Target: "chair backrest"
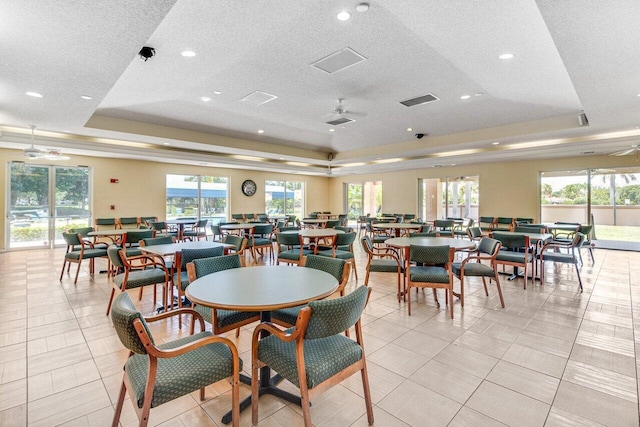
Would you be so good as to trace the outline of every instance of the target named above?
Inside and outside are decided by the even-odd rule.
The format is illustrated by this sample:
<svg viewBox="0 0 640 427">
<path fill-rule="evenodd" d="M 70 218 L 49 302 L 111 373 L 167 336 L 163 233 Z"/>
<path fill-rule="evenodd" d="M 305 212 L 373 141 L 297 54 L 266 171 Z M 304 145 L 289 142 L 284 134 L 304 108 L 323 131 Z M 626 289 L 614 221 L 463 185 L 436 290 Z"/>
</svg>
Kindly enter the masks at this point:
<svg viewBox="0 0 640 427">
<path fill-rule="evenodd" d="M 205 228 L 208 222 L 208 219 L 201 219 L 199 220 L 198 220 L 195 226 L 197 228 Z"/>
<path fill-rule="evenodd" d="M 415 219 L 416 215 L 414 214 L 404 214 L 403 217 L 404 221 L 409 221 Z"/>
<path fill-rule="evenodd" d="M 373 245 L 370 237 L 365 235 L 365 236 L 361 238 L 361 245 L 363 249 L 367 254 L 371 255 L 375 254 L 373 252 Z"/>
<path fill-rule="evenodd" d="M 328 220 L 326 224 L 326 228 L 335 228 L 336 226 L 340 226 L 341 222 L 340 220 Z"/>
<path fill-rule="evenodd" d="M 525 225 L 518 225 L 514 227 L 514 232 L 529 233 L 542 233 L 546 232 L 546 226 L 542 225 L 538 225 L 529 224 Z"/>
<path fill-rule="evenodd" d="M 180 257 L 181 260 L 180 265 L 182 270 L 186 270 L 186 264 L 196 259 L 208 258 L 219 257 L 224 255 L 224 249 L 221 245 L 220 247 L 197 249 L 182 249 Z"/>
<path fill-rule="evenodd" d="M 450 262 L 450 245 L 430 246 L 426 246 L 410 245 L 410 261 L 430 265 L 444 265 Z"/>
<path fill-rule="evenodd" d="M 158 218 L 156 217 L 158 216 L 144 216 L 140 217 L 140 223 L 143 224 L 150 225 L 151 222 L 156 222 Z"/>
<path fill-rule="evenodd" d="M 161 236 L 163 237 L 147 238 L 143 238 L 142 241 L 143 246 L 147 246 L 165 244 L 170 244 L 174 243 L 174 237 L 170 236 Z"/>
<path fill-rule="evenodd" d="M 150 224 L 153 229 L 157 231 L 164 231 L 166 228 L 167 230 L 167 224 L 163 221 L 154 221 L 150 222 Z"/>
<path fill-rule="evenodd" d="M 221 237 L 222 233 L 222 232 L 219 225 L 212 225 L 214 224 L 210 225 L 210 229 L 211 229 L 213 235 L 215 236 L 220 235 Z"/>
<path fill-rule="evenodd" d="M 124 265 L 121 258 L 119 253 L 121 249 L 118 246 L 114 245 L 110 245 L 107 249 L 107 254 L 109 259 L 111 263 L 116 269 L 122 268 L 125 266 Z"/>
<path fill-rule="evenodd" d="M 147 229 L 149 230 L 132 230 L 128 231 L 124 236 L 123 241 L 127 246 L 131 246 L 131 244 L 138 244 L 140 240 L 152 238 L 153 236 L 154 230 Z"/>
<path fill-rule="evenodd" d="M 584 234 L 587 240 L 590 240 L 590 236 L 592 232 L 593 228 L 593 225 L 589 225 L 585 224 L 584 225 L 580 225 L 579 228 L 578 232 Z"/>
<path fill-rule="evenodd" d="M 297 233 L 287 233 L 281 232 L 276 234 L 276 239 L 279 245 L 292 246 L 300 245 L 302 240 L 301 236 Z"/>
<path fill-rule="evenodd" d="M 330 274 L 338 280 L 338 282 L 341 282 L 343 273 L 346 263 L 344 259 L 333 258 L 315 255 L 306 255 L 305 260 L 304 267 L 310 268 L 318 270 L 324 271 Z"/>
<path fill-rule="evenodd" d="M 572 246 L 579 248 L 582 246 L 585 241 L 587 236 L 584 234 L 580 232 L 576 232 L 572 242 Z"/>
<path fill-rule="evenodd" d="M 190 282 L 198 278 L 221 271 L 228 270 L 234 268 L 242 268 L 240 257 L 237 253 L 232 255 L 220 256 L 208 258 L 201 258 L 193 260 L 192 262 L 187 264 L 187 269 Z"/>
<path fill-rule="evenodd" d="M 137 217 L 122 217 L 118 219 L 118 222 L 121 226 L 126 225 L 133 225 L 137 226 L 139 224 L 138 219 Z"/>
<path fill-rule="evenodd" d="M 251 220 L 255 218 L 255 214 L 251 213 L 246 213 L 245 212 L 244 217 L 247 220 Z"/>
<path fill-rule="evenodd" d="M 496 232 L 498 231 L 492 233 L 492 237 L 498 240 L 502 243 L 502 247 L 507 249 L 528 248 L 530 245 L 530 241 L 529 236 L 518 234 L 514 234 L 507 232 Z"/>
<path fill-rule="evenodd" d="M 291 223 L 295 223 L 296 219 L 296 215 L 289 215 L 287 219 L 287 221 Z"/>
<path fill-rule="evenodd" d="M 334 242 L 335 246 L 341 246 L 350 245 L 354 242 L 356 238 L 356 233 L 354 232 L 350 232 L 352 233 L 345 233 L 337 234 L 334 239 Z"/>
<path fill-rule="evenodd" d="M 68 232 L 71 233 L 79 234 L 84 238 L 89 237 L 87 233 L 94 231 L 94 227 L 81 227 L 77 228 L 69 229 Z"/>
<path fill-rule="evenodd" d="M 514 221 L 514 219 L 510 217 L 498 217 L 496 220 L 496 224 L 508 225 L 512 225 Z"/>
<path fill-rule="evenodd" d="M 518 217 L 516 218 L 515 219 L 515 223 L 516 225 L 525 224 L 530 224 L 534 223 L 533 218 L 528 218 Z"/>
<path fill-rule="evenodd" d="M 366 305 L 371 289 L 365 286 L 360 286 L 352 292 L 342 297 L 309 302 L 308 306 L 311 310 L 311 315 L 305 333 L 305 339 L 316 339 L 323 338 L 343 333 L 358 322 Z"/>
<path fill-rule="evenodd" d="M 339 230 L 344 232 L 345 233 L 349 233 L 353 232 L 353 228 L 352 227 L 348 227 L 340 226 L 339 227 L 335 227 L 336 230 Z"/>
<path fill-rule="evenodd" d="M 231 218 L 235 220 L 241 221 L 244 220 L 244 214 L 231 214 Z"/>
<path fill-rule="evenodd" d="M 281 232 L 288 231 L 299 231 L 300 229 L 300 227 L 296 226 L 287 226 L 285 227 L 279 228 L 280 233 Z"/>
<path fill-rule="evenodd" d="M 138 354 L 147 354 L 146 349 L 134 327 L 134 320 L 137 319 L 141 322 L 150 341 L 153 343 L 154 341 L 144 317 L 136 309 L 127 292 L 122 292 L 115 297 L 110 313 L 114 328 L 122 344 L 131 351 Z"/>
<path fill-rule="evenodd" d="M 273 226 L 270 224 L 255 224 L 253 234 L 262 236 L 271 234 L 273 230 Z"/>
<path fill-rule="evenodd" d="M 481 226 L 484 224 L 491 225 L 494 223 L 495 219 L 495 217 L 481 216 L 479 221 L 479 225 Z"/>
<path fill-rule="evenodd" d="M 96 227 L 101 227 L 99 226 L 107 227 L 111 227 L 115 228 L 116 226 L 116 219 L 114 218 L 96 218 L 95 223 Z"/>
<path fill-rule="evenodd" d="M 265 222 L 268 221 L 268 215 L 266 214 L 258 214 L 257 216 L 257 220 L 261 222 Z"/>
<path fill-rule="evenodd" d="M 482 237 L 482 231 L 480 227 L 469 227 L 468 230 L 468 234 L 470 239 L 473 240 L 477 239 L 481 237 Z"/>
<path fill-rule="evenodd" d="M 487 254 L 491 256 L 495 256 L 499 250 L 501 243 L 496 239 L 491 238 L 487 237 L 482 237 L 478 245 L 478 251 L 482 254 Z"/>
<path fill-rule="evenodd" d="M 224 236 L 223 242 L 229 244 L 233 245 L 235 247 L 231 249 L 233 249 L 237 251 L 241 250 L 243 245 L 243 241 L 246 241 L 246 239 L 240 236 L 238 236 L 229 234 Z"/>
<path fill-rule="evenodd" d="M 411 233 L 410 237 L 439 237 L 440 235 L 441 234 L 437 231 L 431 231 L 427 232 L 421 232 Z"/>
<path fill-rule="evenodd" d="M 435 220 L 434 225 L 437 229 L 442 230 L 452 230 L 454 226 L 454 220 L 452 219 L 448 219 L 444 220 Z"/>
<path fill-rule="evenodd" d="M 63 231 L 62 236 L 68 246 L 71 246 L 82 245 L 81 238 L 81 236 L 79 236 L 79 233 L 64 232 Z"/>
</svg>

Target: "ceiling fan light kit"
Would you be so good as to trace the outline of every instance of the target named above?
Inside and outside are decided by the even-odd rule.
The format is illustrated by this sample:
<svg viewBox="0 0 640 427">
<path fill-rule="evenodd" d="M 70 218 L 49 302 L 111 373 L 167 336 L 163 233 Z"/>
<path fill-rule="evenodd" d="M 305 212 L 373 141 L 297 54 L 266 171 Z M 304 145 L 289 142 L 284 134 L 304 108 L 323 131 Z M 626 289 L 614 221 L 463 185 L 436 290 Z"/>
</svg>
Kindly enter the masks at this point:
<svg viewBox="0 0 640 427">
<path fill-rule="evenodd" d="M 23 155 L 28 158 L 33 160 L 37 159 L 58 160 L 69 160 L 69 157 L 61 154 L 59 150 L 55 149 L 49 149 L 46 151 L 41 150 L 35 147 L 35 125 L 31 125 L 31 146 L 24 149 L 23 151 Z"/>
</svg>

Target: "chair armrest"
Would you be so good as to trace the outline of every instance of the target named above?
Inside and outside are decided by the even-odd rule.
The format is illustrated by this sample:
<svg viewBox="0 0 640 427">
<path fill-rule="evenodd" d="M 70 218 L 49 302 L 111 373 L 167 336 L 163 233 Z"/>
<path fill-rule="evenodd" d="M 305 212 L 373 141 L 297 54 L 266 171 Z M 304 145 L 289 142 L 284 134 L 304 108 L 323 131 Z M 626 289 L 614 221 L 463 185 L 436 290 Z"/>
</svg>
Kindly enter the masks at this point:
<svg viewBox="0 0 640 427">
<path fill-rule="evenodd" d="M 200 324 L 201 332 L 205 330 L 204 320 L 200 313 L 192 309 L 188 308 L 179 308 L 181 309 L 167 311 L 154 316 L 144 317 L 145 321 L 149 323 L 168 318 L 178 315 L 187 314 L 193 316 L 193 321 L 198 320 Z"/>
<path fill-rule="evenodd" d="M 218 343 L 224 344 L 228 346 L 232 355 L 234 377 L 239 371 L 239 358 L 237 349 L 234 343 L 227 338 L 215 335 L 213 336 L 208 336 L 178 347 L 166 350 L 151 346 L 147 350 L 150 355 L 160 358 L 172 358 L 211 344 Z"/>
<path fill-rule="evenodd" d="M 157 265 L 166 269 L 166 266 L 164 260 L 160 255 L 152 254 L 142 254 L 134 256 L 127 257 L 127 262 L 131 268 L 137 268 L 148 267 L 152 265 Z M 146 260 L 146 262 L 143 262 L 139 265 L 133 265 L 132 261 L 140 261 L 142 260 Z"/>
<path fill-rule="evenodd" d="M 284 330 L 279 328 L 272 323 L 268 322 L 264 322 L 259 324 L 254 330 L 253 337 L 253 341 L 256 342 L 259 338 L 260 332 L 264 330 L 268 333 L 275 336 L 282 341 L 285 342 L 295 341 L 300 334 L 296 328 L 293 334 L 288 333 Z"/>
</svg>

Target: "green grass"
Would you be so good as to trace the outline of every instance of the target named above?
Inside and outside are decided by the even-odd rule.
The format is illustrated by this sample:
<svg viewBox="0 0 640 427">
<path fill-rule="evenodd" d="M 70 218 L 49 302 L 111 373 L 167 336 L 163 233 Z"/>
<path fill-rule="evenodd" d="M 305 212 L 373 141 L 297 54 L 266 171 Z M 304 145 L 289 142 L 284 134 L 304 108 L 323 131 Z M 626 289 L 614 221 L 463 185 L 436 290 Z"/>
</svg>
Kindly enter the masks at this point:
<svg viewBox="0 0 640 427">
<path fill-rule="evenodd" d="M 595 234 L 597 239 L 607 240 L 630 241 L 640 242 L 640 227 L 636 226 L 619 226 L 597 225 L 595 227 Z"/>
</svg>

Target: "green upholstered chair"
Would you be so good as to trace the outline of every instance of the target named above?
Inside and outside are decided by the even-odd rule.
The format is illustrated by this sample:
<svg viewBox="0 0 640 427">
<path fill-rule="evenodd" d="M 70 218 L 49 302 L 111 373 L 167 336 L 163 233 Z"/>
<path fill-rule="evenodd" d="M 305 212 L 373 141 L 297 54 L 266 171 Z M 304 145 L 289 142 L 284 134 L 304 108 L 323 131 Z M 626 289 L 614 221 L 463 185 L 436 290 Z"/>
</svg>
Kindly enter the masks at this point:
<svg viewBox="0 0 640 427">
<path fill-rule="evenodd" d="M 341 221 L 339 220 L 327 220 L 326 224 L 326 228 L 334 228 L 341 225 Z"/>
<path fill-rule="evenodd" d="M 260 312 L 227 310 L 221 309 L 212 309 L 204 306 L 194 305 L 193 308 L 202 315 L 205 320 L 212 324 L 213 333 L 217 335 L 236 329 L 236 337 L 239 337 L 240 327 L 260 320 Z M 241 257 L 237 254 L 230 255 L 195 259 L 187 264 L 188 279 L 190 283 L 203 276 L 234 268 L 242 268 Z"/>
<path fill-rule="evenodd" d="M 367 287 L 361 286 L 348 295 L 338 298 L 311 302 L 301 311 L 294 328 L 284 331 L 270 323 L 263 323 L 257 326 L 253 333 L 252 350 L 252 421 L 255 426 L 258 422 L 259 368 L 265 365 L 269 366 L 294 385 L 300 389 L 302 410 L 305 427 L 312 427 L 310 399 L 357 372 L 361 372 L 368 424 L 373 426 L 374 420 L 360 320 L 371 290 Z M 343 333 L 355 325 L 356 340 L 346 337 Z"/>
<path fill-rule="evenodd" d="M 394 237 L 389 234 L 383 229 L 377 229 L 373 227 L 374 222 L 367 222 L 365 225 L 366 234 L 370 237 L 374 245 L 383 245 L 386 240 Z M 375 220 L 375 218 L 372 219 Z"/>
<path fill-rule="evenodd" d="M 335 236 L 332 241 L 332 248 L 329 250 L 318 251 L 316 255 L 321 256 L 343 259 L 352 265 L 352 269 L 354 273 L 356 280 L 358 279 L 354 252 L 353 249 L 353 244 L 356 238 L 356 232 L 349 233 L 342 233 Z"/>
<path fill-rule="evenodd" d="M 474 219 L 470 218 L 464 218 L 461 224 L 456 224 L 454 228 L 454 236 L 458 238 L 466 238 L 468 235 L 468 229 L 473 226 L 474 222 L 475 222 Z"/>
<path fill-rule="evenodd" d="M 126 234 L 122 237 L 122 245 L 128 257 L 140 255 L 143 253 L 139 248 L 141 239 L 148 239 L 153 237 L 154 231 L 149 229 L 150 230 L 135 230 L 131 229 L 133 230 L 128 230 Z"/>
<path fill-rule="evenodd" d="M 232 386 L 232 411 L 233 425 L 238 427 L 240 418 L 239 403 L 239 373 L 242 369 L 242 361 L 234 344 L 228 338 L 213 336 L 210 332 L 204 331 L 204 323 L 202 318 L 197 312 L 187 309 L 174 310 L 154 317 L 144 318 L 136 309 L 128 294 L 124 292 L 116 297 L 111 314 L 114 327 L 121 342 L 131 352 L 124 366 L 124 374 L 112 425 L 118 426 L 127 391 L 142 427 L 147 425 L 151 409 L 200 389 L 200 400 L 205 399 L 205 386 L 212 384 L 230 377 Z M 192 315 L 192 325 L 198 320 L 202 331 L 195 334 L 193 326 L 190 334 L 173 341 L 160 344 L 155 342 L 147 323 L 183 314 Z"/>
<path fill-rule="evenodd" d="M 288 264 L 294 264 L 299 265 L 302 261 L 305 255 L 313 254 L 312 250 L 304 248 L 304 244 L 302 236 L 298 233 L 287 233 L 281 232 L 276 234 L 276 245 L 277 251 L 276 266 L 281 262 Z"/>
<path fill-rule="evenodd" d="M 136 217 L 120 217 L 122 218 L 118 218 L 117 222 L 118 228 L 124 229 L 131 228 L 138 228 L 140 224 L 139 219 Z"/>
<path fill-rule="evenodd" d="M 584 234 L 585 238 L 580 249 L 584 248 L 588 249 L 591 258 L 592 266 L 595 262 L 593 250 L 594 246 L 595 246 L 591 240 L 591 237 L 593 229 L 593 225 L 579 224 L 577 230 L 577 232 Z M 571 243 L 575 237 L 575 232 L 569 232 L 563 236 L 558 234 L 553 240 L 555 242 L 567 244 Z M 580 264 L 583 264 L 583 262 L 581 250 L 578 250 L 578 255 L 580 259 Z"/>
<path fill-rule="evenodd" d="M 189 284 L 189 281 L 187 269 L 186 265 L 196 259 L 216 257 L 224 255 L 224 247 L 213 247 L 215 248 L 191 249 L 184 249 L 181 251 L 175 253 L 174 258 L 175 271 L 172 276 L 172 281 L 178 292 L 178 307 L 182 309 L 182 300 L 185 295 L 185 291 Z M 179 317 L 179 327 L 181 327 L 181 317 Z"/>
<path fill-rule="evenodd" d="M 496 219 L 496 217 L 490 216 L 481 216 L 479 220 L 478 226 L 482 229 L 484 234 L 485 234 L 489 233 L 492 229 L 495 223 Z"/>
<path fill-rule="evenodd" d="M 508 217 L 497 217 L 491 229 L 491 231 L 513 231 L 513 229 L 515 222 L 514 218 Z"/>
<path fill-rule="evenodd" d="M 368 286 L 369 277 L 371 272 L 385 272 L 397 274 L 397 285 L 398 289 L 397 294 L 399 302 L 405 292 L 404 290 L 402 274 L 404 274 L 404 269 L 403 264 L 399 257 L 398 253 L 392 248 L 388 247 L 380 248 L 374 247 L 372 242 L 369 236 L 364 236 L 361 240 L 361 246 L 368 257 L 366 269 L 366 273 L 364 285 Z"/>
<path fill-rule="evenodd" d="M 163 305 L 166 312 L 167 309 L 168 287 L 170 279 L 169 271 L 165 265 L 162 257 L 150 255 L 140 255 L 132 257 L 128 257 L 122 249 L 115 245 L 111 245 L 107 250 L 108 257 L 113 267 L 119 273 L 115 275 L 113 279 L 115 286 L 112 287 L 111 294 L 107 310 L 107 315 L 109 315 L 115 294 L 116 288 L 125 293 L 126 289 L 140 288 L 146 286 L 153 286 L 154 292 L 154 305 L 157 301 L 156 294 L 156 284 L 163 284 Z"/>
<path fill-rule="evenodd" d="M 547 231 L 547 226 L 542 224 L 525 224 L 523 225 L 515 225 L 513 230 L 514 232 L 529 233 L 534 233 L 539 234 L 546 233 Z"/>
<path fill-rule="evenodd" d="M 116 218 L 99 218 L 95 219 L 95 226 L 96 230 L 115 229 L 117 228 L 117 223 Z"/>
<path fill-rule="evenodd" d="M 244 216 L 245 221 L 251 221 L 255 220 L 256 216 L 254 213 L 245 213 Z"/>
<path fill-rule="evenodd" d="M 501 244 L 498 240 L 487 237 L 482 237 L 475 251 L 469 251 L 469 256 L 461 262 L 454 262 L 452 265 L 452 274 L 460 280 L 460 298 L 461 306 L 464 307 L 464 283 L 465 277 L 481 277 L 483 282 L 485 293 L 488 297 L 488 291 L 486 279 L 495 280 L 502 308 L 506 307 L 505 306 L 496 264 L 496 257 L 500 250 Z"/>
<path fill-rule="evenodd" d="M 233 220 L 234 220 L 238 222 L 243 222 L 245 221 L 245 217 L 244 214 L 231 214 L 232 221 Z"/>
<path fill-rule="evenodd" d="M 514 221 L 514 225 L 518 225 L 533 224 L 534 222 L 533 218 L 523 217 L 516 217 Z"/>
<path fill-rule="evenodd" d="M 193 227 L 189 229 L 185 229 L 183 233 L 183 239 L 195 240 L 199 240 L 203 238 L 207 241 L 207 236 L 206 227 L 209 219 L 202 219 L 197 221 Z"/>
<path fill-rule="evenodd" d="M 436 289 L 445 289 L 446 302 L 449 306 L 451 319 L 453 316 L 453 277 L 451 267 L 454 257 L 455 249 L 447 245 L 437 246 L 424 246 L 410 245 L 410 261 L 407 273 L 407 302 L 409 315 L 411 315 L 411 287 L 422 288 L 428 287 L 433 289 L 436 305 L 440 307 L 437 297 Z"/>
<path fill-rule="evenodd" d="M 496 257 L 496 263 L 504 266 L 508 265 L 514 267 L 514 276 L 517 268 L 522 267 L 524 271 L 524 289 L 526 289 L 527 281 L 527 270 L 529 264 L 534 265 L 532 252 L 529 235 L 515 234 L 507 232 L 493 232 L 492 237 L 500 241 L 502 245 L 502 249 Z"/>
<path fill-rule="evenodd" d="M 142 246 L 160 245 L 176 243 L 176 236 L 159 236 L 161 237 L 144 238 L 139 242 L 141 247 Z M 168 269 L 171 270 L 173 269 L 173 260 L 165 260 L 165 264 Z"/>
<path fill-rule="evenodd" d="M 221 230 L 220 225 L 212 224 L 211 223 L 210 228 L 210 229 L 212 233 L 214 242 L 218 242 L 221 241 L 224 235 L 223 231 Z"/>
<path fill-rule="evenodd" d="M 478 226 L 473 226 L 468 228 L 467 233 L 469 240 L 474 241 L 479 241 L 483 236 L 482 229 Z"/>
<path fill-rule="evenodd" d="M 582 247 L 586 239 L 586 235 L 576 231 L 572 241 L 568 243 L 552 241 L 544 244 L 537 258 L 540 262 L 541 266 L 540 276 L 542 284 L 544 281 L 545 262 L 562 263 L 574 264 L 579 284 L 580 293 L 583 291 L 583 287 L 580 272 L 582 261 L 579 254 Z"/>
<path fill-rule="evenodd" d="M 338 281 L 339 285 L 336 291 L 340 296 L 344 296 L 344 291 L 349 279 L 350 271 L 350 264 L 347 264 L 345 260 L 323 257 L 316 255 L 308 255 L 304 257 L 301 267 L 310 268 L 324 271 L 332 275 Z M 300 310 L 308 305 L 304 304 L 299 306 L 292 307 L 276 310 L 271 312 L 271 316 L 272 322 L 287 327 L 294 326 L 297 320 Z"/>
<path fill-rule="evenodd" d="M 76 284 L 83 259 L 89 259 L 90 271 L 90 275 L 93 277 L 95 266 L 95 258 L 104 257 L 108 256 L 105 247 L 97 248 L 90 242 L 83 239 L 81 234 L 77 233 L 69 233 L 63 232 L 62 236 L 67 246 L 59 281 L 60 279 L 61 282 L 66 266 L 68 274 L 72 263 L 77 263 L 77 269 L 74 280 L 74 284 Z"/>
<path fill-rule="evenodd" d="M 93 248 L 98 249 L 98 248 L 107 250 L 105 249 L 110 245 L 104 242 L 100 242 L 96 241 L 96 237 L 89 236 L 88 232 L 89 233 L 96 229 L 93 227 L 79 227 L 73 228 L 68 230 L 68 233 L 79 234 L 83 240 L 87 243 L 93 244 Z"/>
<path fill-rule="evenodd" d="M 411 233 L 409 237 L 440 237 L 440 232 L 436 231 L 429 231 L 427 232 L 423 232 Z"/>
<path fill-rule="evenodd" d="M 296 215 L 288 215 L 287 220 L 287 226 L 294 226 L 296 223 Z"/>
<path fill-rule="evenodd" d="M 273 225 L 269 224 L 256 224 L 253 228 L 247 240 L 247 248 L 251 250 L 252 257 L 256 262 L 256 252 L 260 253 L 261 256 L 264 256 L 264 251 L 265 249 L 269 251 L 270 260 L 273 260 Z"/>
<path fill-rule="evenodd" d="M 230 234 L 227 234 L 223 236 L 222 242 L 228 244 L 233 245 L 233 247 L 226 248 L 228 252 L 238 254 L 241 258 L 241 262 L 244 267 L 245 261 L 244 256 L 246 247 L 249 239 L 239 236 Z"/>
<path fill-rule="evenodd" d="M 264 223 L 269 221 L 269 218 L 267 214 L 265 213 L 259 213 L 256 215 L 256 219 L 259 223 L 260 222 Z"/>
<path fill-rule="evenodd" d="M 151 227 L 151 222 L 155 222 L 158 220 L 157 216 L 143 216 L 141 217 L 140 218 L 140 223 L 141 225 L 145 225 L 149 227 Z"/>
<path fill-rule="evenodd" d="M 415 214 L 404 214 L 403 217 L 403 222 L 410 222 L 414 220 L 415 220 L 416 216 Z"/>
<path fill-rule="evenodd" d="M 451 219 L 445 219 L 443 220 L 434 220 L 434 226 L 435 230 L 442 236 L 450 237 L 454 237 L 455 220 Z"/>
<path fill-rule="evenodd" d="M 162 221 L 155 221 L 150 223 L 151 227 L 156 232 L 156 236 L 167 236 L 178 237 L 178 230 L 169 226 L 166 222 Z"/>
<path fill-rule="evenodd" d="M 348 215 L 346 214 L 340 214 L 339 213 L 338 218 L 340 222 L 340 226 L 345 227 L 347 227 L 348 223 Z"/>
<path fill-rule="evenodd" d="M 354 229 L 352 227 L 346 226 L 336 226 L 338 227 L 333 227 L 337 230 L 342 231 L 345 233 L 349 233 L 354 232 Z"/>
</svg>

